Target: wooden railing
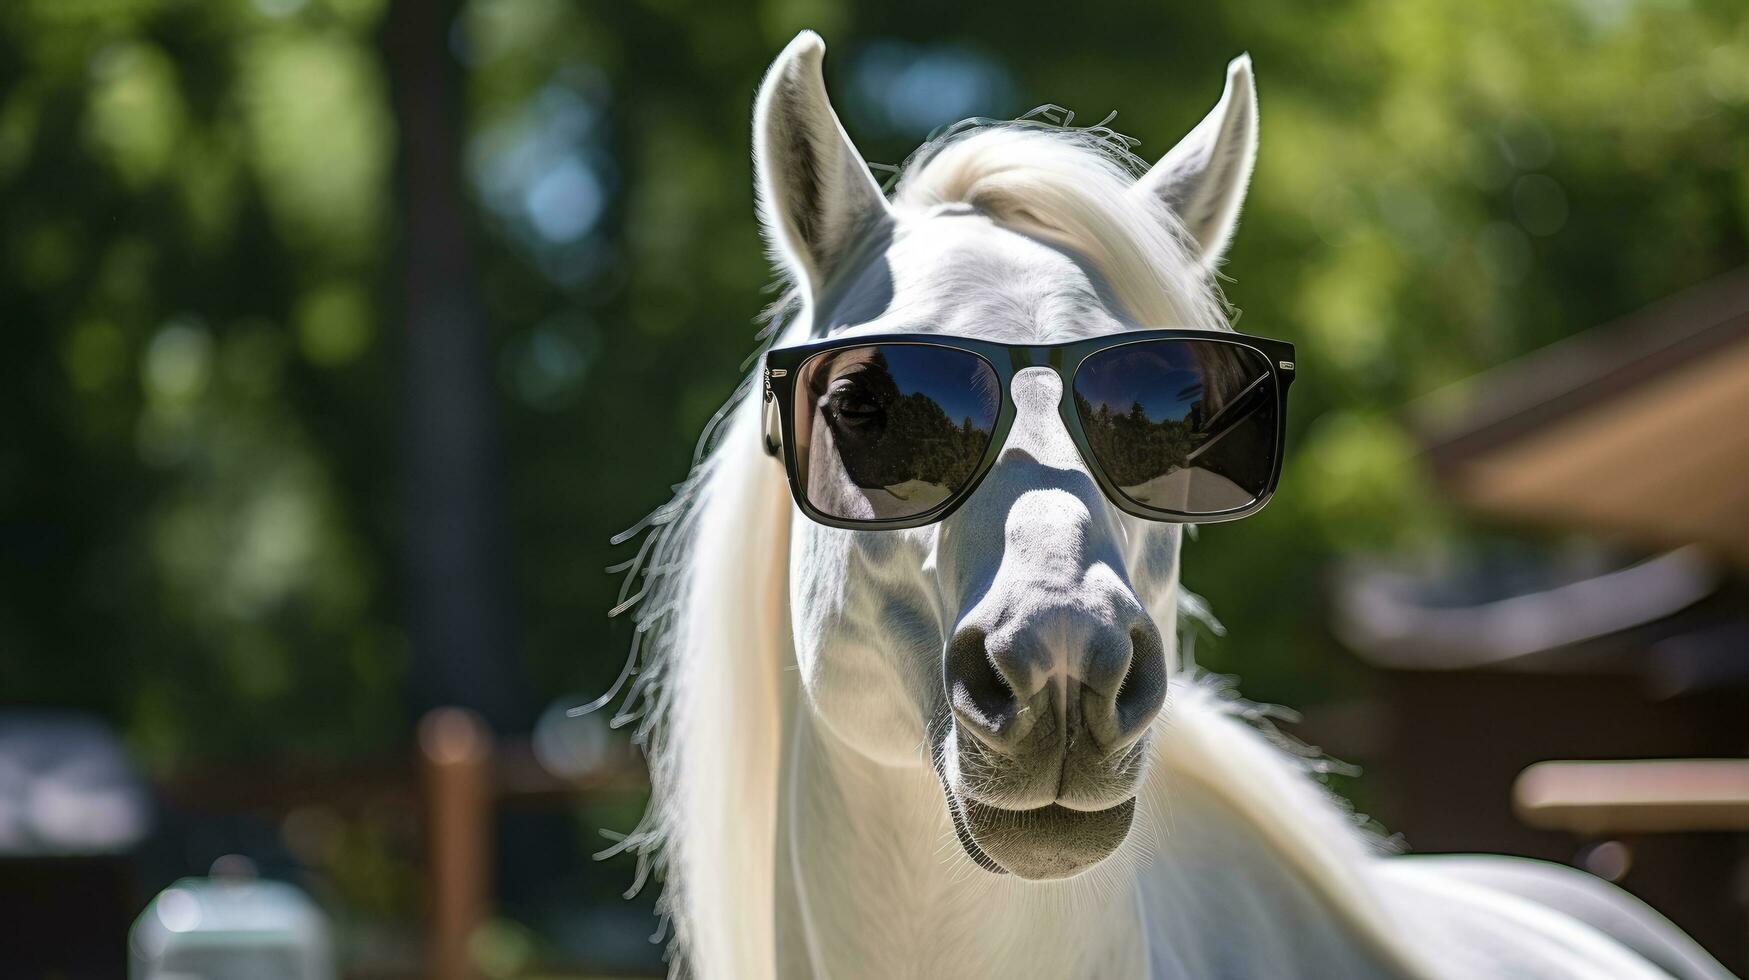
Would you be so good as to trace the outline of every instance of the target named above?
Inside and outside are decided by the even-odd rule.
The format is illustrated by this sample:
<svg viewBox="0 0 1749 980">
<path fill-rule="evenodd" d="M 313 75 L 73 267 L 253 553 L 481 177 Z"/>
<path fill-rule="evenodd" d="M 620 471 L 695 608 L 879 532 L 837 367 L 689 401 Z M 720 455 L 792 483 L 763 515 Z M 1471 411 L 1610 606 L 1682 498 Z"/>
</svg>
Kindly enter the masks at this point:
<svg viewBox="0 0 1749 980">
<path fill-rule="evenodd" d="M 1749 832 L 1749 759 L 1689 759 L 1591 762 L 1558 761 L 1535 764 L 1519 775 L 1514 787 L 1514 805 L 1522 821 L 1534 827 L 1565 831 L 1584 837 L 1654 833 Z"/>
<path fill-rule="evenodd" d="M 449 980 L 472 980 L 476 975 L 467 945 L 493 913 L 493 842 L 499 805 L 562 805 L 581 796 L 641 793 L 648 786 L 644 766 L 629 747 L 621 743 L 586 772 L 563 779 L 540 764 L 527 738 L 498 739 L 475 713 L 459 708 L 439 708 L 428 713 L 417 726 L 416 761 L 364 760 L 340 767 L 258 767 L 232 770 L 210 769 L 158 782 L 156 792 L 169 806 L 219 813 L 288 813 L 304 807 L 321 806 L 348 813 L 386 804 L 418 812 L 427 863 L 425 962 L 412 976 Z"/>
</svg>

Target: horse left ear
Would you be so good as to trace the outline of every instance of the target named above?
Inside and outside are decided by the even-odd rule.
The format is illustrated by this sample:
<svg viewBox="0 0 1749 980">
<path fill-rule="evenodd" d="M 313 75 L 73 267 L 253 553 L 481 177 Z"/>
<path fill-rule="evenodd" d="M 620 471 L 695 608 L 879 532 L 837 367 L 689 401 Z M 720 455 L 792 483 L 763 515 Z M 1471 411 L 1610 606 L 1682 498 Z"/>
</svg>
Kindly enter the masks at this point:
<svg viewBox="0 0 1749 980">
<path fill-rule="evenodd" d="M 1225 89 L 1218 104 L 1193 130 L 1138 181 L 1133 192 L 1156 196 L 1173 210 L 1196 245 L 1203 265 L 1214 268 L 1230 242 L 1252 173 L 1258 141 L 1258 116 L 1250 56 L 1242 55 L 1229 63 Z"/>
<path fill-rule="evenodd" d="M 754 152 L 760 216 L 769 242 L 817 299 L 840 263 L 865 233 L 891 215 L 885 196 L 842 127 L 826 93 L 822 69 L 825 45 L 817 34 L 804 30 L 777 57 L 763 82 L 754 113 Z"/>
</svg>

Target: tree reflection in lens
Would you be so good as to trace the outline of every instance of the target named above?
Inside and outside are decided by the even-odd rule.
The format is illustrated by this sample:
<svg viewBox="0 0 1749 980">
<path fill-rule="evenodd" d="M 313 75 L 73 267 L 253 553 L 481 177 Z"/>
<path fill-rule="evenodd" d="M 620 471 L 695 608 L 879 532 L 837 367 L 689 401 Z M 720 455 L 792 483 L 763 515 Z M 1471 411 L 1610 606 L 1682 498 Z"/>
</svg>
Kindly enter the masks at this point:
<svg viewBox="0 0 1749 980">
<path fill-rule="evenodd" d="M 1076 373 L 1075 406 L 1096 462 L 1125 496 L 1142 505 L 1185 514 L 1215 514 L 1247 506 L 1264 491 L 1274 464 L 1275 394 L 1267 361 L 1255 351 L 1232 343 L 1205 341 L 1160 341 L 1115 348 L 1090 356 Z"/>
</svg>

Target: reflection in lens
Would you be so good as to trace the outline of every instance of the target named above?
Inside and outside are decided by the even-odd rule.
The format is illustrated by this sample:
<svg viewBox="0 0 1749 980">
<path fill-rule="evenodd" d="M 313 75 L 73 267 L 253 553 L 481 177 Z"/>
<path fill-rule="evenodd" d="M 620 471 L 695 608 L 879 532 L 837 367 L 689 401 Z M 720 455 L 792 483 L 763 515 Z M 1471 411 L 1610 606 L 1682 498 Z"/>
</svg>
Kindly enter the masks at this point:
<svg viewBox="0 0 1749 980">
<path fill-rule="evenodd" d="M 1278 410 L 1275 388 L 1267 360 L 1254 349 L 1225 341 L 1173 340 L 1138 343 L 1114 348 L 1087 357 L 1076 373 L 1074 389 L 1077 412 L 1096 462 L 1125 496 L 1140 505 L 1186 515 L 1213 515 L 1245 507 L 1263 495 L 1273 474 Z"/>
<path fill-rule="evenodd" d="M 910 344 L 873 344 L 819 354 L 803 363 L 796 378 L 794 416 L 797 441 L 797 467 L 808 502 L 824 514 L 843 519 L 879 520 L 913 517 L 938 508 L 969 483 L 989 444 L 1001 402 L 995 371 L 977 355 L 947 348 Z"/>
</svg>

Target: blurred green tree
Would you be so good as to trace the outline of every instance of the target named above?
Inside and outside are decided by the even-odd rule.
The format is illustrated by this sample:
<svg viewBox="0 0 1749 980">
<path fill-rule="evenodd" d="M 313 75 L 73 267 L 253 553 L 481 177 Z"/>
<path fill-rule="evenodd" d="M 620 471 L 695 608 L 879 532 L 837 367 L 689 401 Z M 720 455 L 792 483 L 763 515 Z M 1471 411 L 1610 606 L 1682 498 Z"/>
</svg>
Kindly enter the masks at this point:
<svg viewBox="0 0 1749 980">
<path fill-rule="evenodd" d="M 1749 203 L 1749 17 L 1728 0 L 1256 2 L 1181 6 L 1009 4 L 1000 14 L 918 3 L 471 0 L 438 32 L 464 86 L 457 127 L 474 279 L 502 446 L 513 648 L 475 653 L 514 660 L 542 696 L 598 691 L 617 667 L 627 635 L 603 619 L 614 589 L 606 537 L 647 510 L 682 473 L 695 433 L 734 383 L 769 276 L 752 217 L 746 126 L 752 89 L 769 58 L 798 27 L 818 27 L 832 44 L 828 72 L 853 135 L 874 160 L 896 163 L 936 126 L 967 114 L 1006 116 L 1052 101 L 1096 120 L 1110 108 L 1155 158 L 1213 103 L 1226 58 L 1248 49 L 1258 63 L 1264 138 L 1254 189 L 1225 275 L 1244 330 L 1296 340 L 1304 355 L 1282 495 L 1256 520 L 1207 530 L 1188 554 L 1186 578 L 1233 627 L 1205 662 L 1243 675 L 1250 693 L 1296 702 L 1333 697 L 1354 679 L 1321 624 L 1321 568 L 1345 549 L 1436 543 L 1453 530 L 1421 482 L 1393 411 L 1418 394 L 1745 261 Z M 12 0 L 0 8 L 0 443 L 0 698 L 85 706 L 119 719 L 155 766 L 221 755 L 338 757 L 390 748 L 408 737 L 410 543 L 401 470 L 409 360 L 401 322 L 444 281 L 403 281 L 393 256 L 416 255 L 431 217 L 394 163 L 421 131 L 391 94 L 396 27 L 381 0 Z"/>
<path fill-rule="evenodd" d="M 392 416 L 382 410 L 397 377 L 379 338 L 384 249 L 393 224 L 389 174 L 396 137 L 371 32 L 378 15 L 371 3 L 326 2 L 295 13 L 286 4 L 62 3 L 28 1 L 0 9 L 0 301 L 8 328 L 0 373 L 0 549 L 0 670 L 7 702 L 84 706 L 119 720 L 154 767 L 219 755 L 338 757 L 403 738 L 404 636 L 390 603 L 394 486 L 376 460 L 392 443 Z"/>
</svg>

